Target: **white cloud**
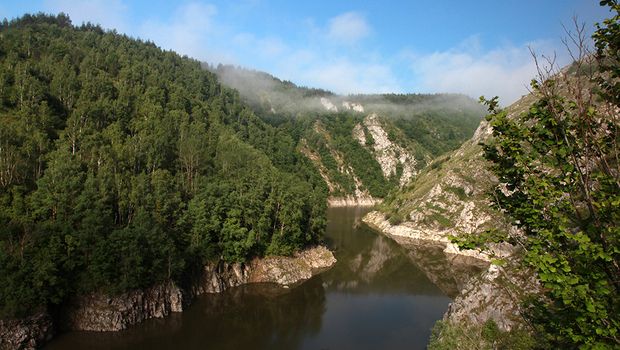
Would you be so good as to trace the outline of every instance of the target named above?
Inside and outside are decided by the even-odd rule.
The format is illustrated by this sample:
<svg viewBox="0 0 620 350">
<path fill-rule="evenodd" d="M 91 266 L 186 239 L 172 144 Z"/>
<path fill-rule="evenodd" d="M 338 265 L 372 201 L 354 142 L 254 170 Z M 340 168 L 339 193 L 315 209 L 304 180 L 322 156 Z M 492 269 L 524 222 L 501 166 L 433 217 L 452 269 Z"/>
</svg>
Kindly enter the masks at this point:
<svg viewBox="0 0 620 350">
<path fill-rule="evenodd" d="M 238 51 L 244 51 L 246 55 L 250 55 L 253 59 L 257 55 L 263 58 L 270 59 L 277 58 L 280 56 L 285 54 L 288 50 L 288 46 L 278 37 L 271 36 L 258 38 L 253 33 L 241 33 L 233 35 L 232 42 Z M 244 55 L 239 52 L 238 54 Z"/>
<path fill-rule="evenodd" d="M 364 17 L 358 13 L 354 12 L 347 12 L 329 20 L 329 23 L 327 33 L 328 38 L 338 43 L 349 44 L 354 44 L 370 34 L 371 30 Z"/>
<path fill-rule="evenodd" d="M 411 55 L 411 64 L 412 70 L 417 79 L 419 91 L 440 92 L 454 92 L 463 93 L 476 98 L 482 95 L 489 97 L 497 95 L 504 106 L 510 104 L 528 92 L 529 81 L 536 76 L 537 71 L 528 46 L 541 47 L 541 43 L 532 43 L 519 46 L 507 45 L 486 51 L 482 50 L 478 38 L 472 37 L 467 40 L 457 47 L 445 51 L 422 55 Z M 544 46 L 553 48 L 553 43 L 545 42 Z"/>
<path fill-rule="evenodd" d="M 217 8 L 213 5 L 195 2 L 180 5 L 167 21 L 149 20 L 142 23 L 137 31 L 140 38 L 152 40 L 159 46 L 196 59 L 203 60 L 213 63 L 219 62 L 236 63 L 236 56 L 230 51 L 228 39 L 235 39 L 225 31 L 224 27 L 216 22 Z M 221 44 L 226 41 L 226 45 Z"/>
<path fill-rule="evenodd" d="M 406 61 L 390 59 L 369 49 L 366 45 L 356 46 L 373 31 L 364 17 L 356 12 L 347 12 L 330 19 L 324 27 L 317 27 L 313 19 L 306 19 L 301 30 L 309 39 L 305 43 L 287 42 L 279 35 L 258 35 L 237 30 L 229 25 L 218 22 L 218 10 L 214 5 L 196 2 L 182 4 L 165 20 L 150 19 L 137 24 L 129 21 L 127 4 L 121 0 L 95 0 L 91 1 L 45 0 L 46 11 L 68 13 L 76 24 L 87 21 L 153 41 L 159 46 L 211 63 L 220 63 L 240 64 L 252 68 L 265 70 L 281 78 L 304 85 L 329 89 L 339 93 L 374 93 L 403 91 L 402 84 L 405 80 L 413 81 L 412 87 L 418 92 L 457 92 L 469 95 L 475 98 L 481 95 L 489 97 L 498 95 L 505 106 L 527 92 L 528 83 L 537 72 L 526 44 L 516 46 L 508 44 L 488 50 L 484 49 L 478 37 L 473 36 L 451 49 L 431 53 L 407 55 Z M 402 73 L 399 66 L 404 62 L 411 67 L 408 73 Z M 548 42 L 537 43 L 536 47 L 559 47 Z"/>
<path fill-rule="evenodd" d="M 340 94 L 400 92 L 401 88 L 397 82 L 392 71 L 388 65 L 370 62 L 357 61 L 346 58 L 329 61 L 315 55 L 308 55 L 313 58 L 309 60 L 302 65 L 288 65 L 287 70 L 281 73 L 296 81 L 301 81 L 310 86 L 318 87 L 330 90 Z"/>
<path fill-rule="evenodd" d="M 68 14 L 74 24 L 79 25 L 84 22 L 90 22 L 96 24 L 100 24 L 103 28 L 110 29 L 115 29 L 119 32 L 125 32 L 129 31 L 127 14 L 128 6 L 120 0 L 98 0 L 84 1 L 62 0 L 46 0 L 44 3 L 44 8 L 51 13 L 56 13 L 63 12 Z"/>
</svg>

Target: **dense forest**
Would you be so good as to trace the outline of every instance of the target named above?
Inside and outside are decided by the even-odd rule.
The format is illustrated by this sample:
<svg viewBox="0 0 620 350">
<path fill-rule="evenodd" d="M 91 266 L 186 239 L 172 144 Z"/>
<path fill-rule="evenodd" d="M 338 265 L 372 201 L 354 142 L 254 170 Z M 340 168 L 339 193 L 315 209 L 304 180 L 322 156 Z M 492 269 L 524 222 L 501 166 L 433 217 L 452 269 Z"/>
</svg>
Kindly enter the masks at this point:
<svg viewBox="0 0 620 350">
<path fill-rule="evenodd" d="M 214 260 L 239 261 L 267 254 L 289 254 L 307 245 L 318 242 L 324 229 L 327 189 L 311 163 L 295 150 L 297 143 L 289 131 L 266 124 L 241 102 L 237 92 L 219 84 L 215 75 L 201 67 L 201 63 L 160 49 L 151 43 L 132 39 L 90 24 L 74 27 L 67 15 L 50 16 L 39 14 L 2 22 L 0 32 L 0 317 L 25 315 L 42 306 L 59 303 L 74 294 L 96 291 L 114 293 L 146 286 L 168 279 L 183 280 L 204 263 Z"/>
</svg>

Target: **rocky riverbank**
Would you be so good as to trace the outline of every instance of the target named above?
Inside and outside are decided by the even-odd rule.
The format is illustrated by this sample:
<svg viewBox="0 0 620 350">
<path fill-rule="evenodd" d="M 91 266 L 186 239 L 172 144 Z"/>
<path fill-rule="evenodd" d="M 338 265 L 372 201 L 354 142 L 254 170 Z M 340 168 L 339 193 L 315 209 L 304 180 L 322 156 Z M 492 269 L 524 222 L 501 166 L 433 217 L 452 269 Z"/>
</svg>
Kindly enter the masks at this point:
<svg viewBox="0 0 620 350">
<path fill-rule="evenodd" d="M 384 214 L 378 211 L 372 211 L 363 217 L 364 222 L 378 231 L 390 237 L 402 245 L 406 244 L 413 240 L 429 241 L 444 245 L 444 253 L 452 255 L 456 255 L 468 257 L 488 262 L 491 262 L 491 255 L 496 258 L 506 257 L 514 253 L 511 245 L 498 245 L 494 247 L 491 254 L 477 250 L 460 250 L 457 245 L 450 242 L 449 238 L 445 231 L 421 230 L 414 227 L 411 222 L 406 222 L 396 225 L 392 225 L 386 218 Z"/>
<path fill-rule="evenodd" d="M 118 331 L 151 318 L 162 318 L 173 312 L 183 312 L 183 291 L 171 281 L 145 289 L 135 290 L 111 297 L 103 294 L 93 294 L 77 297 L 70 301 L 63 309 L 59 318 L 61 330 L 110 331 Z"/>
<path fill-rule="evenodd" d="M 117 296 L 111 296 L 100 294 L 92 294 L 75 297 L 62 306 L 57 319 L 53 321 L 49 314 L 44 312 L 25 319 L 0 321 L 0 349 L 33 349 L 41 346 L 52 338 L 55 328 L 64 330 L 114 331 L 121 330 L 151 318 L 162 318 L 173 312 L 181 312 L 195 296 L 205 293 L 217 293 L 233 287 L 248 283 L 274 283 L 286 288 L 296 285 L 333 266 L 336 261 L 331 251 L 323 246 L 317 246 L 298 253 L 291 257 L 272 256 L 253 260 L 246 264 L 220 262 L 206 265 L 203 270 L 201 276 L 188 287 L 183 289 L 170 281 L 145 289 L 130 291 Z"/>
<path fill-rule="evenodd" d="M 48 341 L 52 339 L 55 331 L 52 319 L 47 312 L 40 312 L 32 316 L 22 319 L 0 320 L 0 349 L 35 349 L 40 347 Z"/>
<path fill-rule="evenodd" d="M 374 211 L 367 214 L 363 219 L 365 223 L 382 233 L 390 237 L 409 250 L 413 246 L 419 246 L 421 242 L 434 242 L 443 246 L 443 253 L 449 256 L 459 256 L 475 259 L 471 263 L 479 266 L 483 261 L 487 263 L 481 274 L 462 284 L 462 288 L 455 297 L 444 316 L 444 321 L 455 323 L 481 325 L 492 319 L 502 331 L 508 331 L 523 324 L 519 302 L 525 293 L 534 292 L 538 289 L 536 281 L 532 276 L 531 272 L 519 270 L 515 261 L 516 248 L 508 244 L 497 245 L 493 247 L 491 254 L 477 250 L 460 250 L 457 245 L 451 243 L 444 231 L 422 230 L 417 229 L 409 222 L 397 225 L 391 225 L 382 212 Z M 490 265 L 491 258 L 496 259 L 503 259 L 505 266 Z"/>
<path fill-rule="evenodd" d="M 520 303 L 526 295 L 540 292 L 540 285 L 532 272 L 521 269 L 514 259 L 508 259 L 504 266 L 491 265 L 479 276 L 472 278 L 450 305 L 444 316 L 444 321 L 456 324 L 482 325 L 489 320 L 493 320 L 501 331 L 509 331 L 515 328 L 523 328 L 525 321 L 522 316 L 523 311 Z"/>
<path fill-rule="evenodd" d="M 378 198 L 370 197 L 364 197 L 349 196 L 345 197 L 328 197 L 328 207 L 371 207 L 382 202 L 382 199 Z"/>
</svg>

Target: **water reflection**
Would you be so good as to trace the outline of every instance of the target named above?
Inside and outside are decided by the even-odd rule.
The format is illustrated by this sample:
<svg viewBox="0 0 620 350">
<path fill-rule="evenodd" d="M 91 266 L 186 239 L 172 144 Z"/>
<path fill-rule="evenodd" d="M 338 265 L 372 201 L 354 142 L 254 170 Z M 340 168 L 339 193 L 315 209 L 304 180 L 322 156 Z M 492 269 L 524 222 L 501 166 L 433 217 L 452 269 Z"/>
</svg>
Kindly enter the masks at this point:
<svg viewBox="0 0 620 350">
<path fill-rule="evenodd" d="M 468 280 L 488 267 L 488 263 L 469 257 L 457 255 L 448 255 L 443 252 L 445 245 L 427 241 L 399 239 L 399 243 L 407 249 L 407 255 L 416 266 L 439 288 L 447 295 L 453 298 L 463 289 Z"/>
<path fill-rule="evenodd" d="M 290 290 L 270 285 L 251 285 L 232 289 L 223 293 L 199 297 L 184 313 L 158 320 L 151 320 L 125 331 L 112 333 L 72 332 L 62 335 L 49 344 L 48 349 L 291 349 L 425 349 L 433 323 L 442 317 L 450 298 L 472 271 L 460 268 L 458 263 L 449 261 L 438 248 L 415 245 L 406 250 L 391 239 L 373 231 L 360 221 L 366 210 L 358 208 L 333 208 L 328 213 L 327 243 L 335 252 L 338 262 L 332 269 Z"/>
<path fill-rule="evenodd" d="M 197 349 L 205 348 L 216 349 L 292 349 L 299 348 L 301 339 L 319 332 L 321 328 L 321 317 L 325 309 L 325 295 L 321 280 L 316 278 L 303 283 L 303 288 L 285 289 L 269 284 L 252 285 L 235 288 L 220 294 L 212 294 L 199 297 L 188 310 L 163 319 L 149 320 L 140 325 L 121 332 L 72 332 L 62 335 L 46 348 L 51 349 Z"/>
</svg>

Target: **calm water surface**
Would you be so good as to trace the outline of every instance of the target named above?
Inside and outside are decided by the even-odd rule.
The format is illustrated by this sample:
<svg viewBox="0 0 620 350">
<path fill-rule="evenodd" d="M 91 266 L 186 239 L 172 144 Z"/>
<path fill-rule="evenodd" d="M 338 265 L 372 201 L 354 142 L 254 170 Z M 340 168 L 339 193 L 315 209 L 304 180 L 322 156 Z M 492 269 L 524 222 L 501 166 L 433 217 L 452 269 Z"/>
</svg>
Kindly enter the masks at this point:
<svg viewBox="0 0 620 350">
<path fill-rule="evenodd" d="M 270 285 L 249 285 L 232 289 L 220 294 L 200 296 L 184 313 L 174 314 L 164 319 L 150 320 L 124 331 L 116 332 L 71 332 L 59 335 L 45 349 L 279 349 L 425 349 L 434 321 L 441 318 L 453 296 L 468 274 L 475 272 L 471 268 L 446 259 L 439 248 L 430 246 L 405 249 L 361 223 L 361 217 L 366 211 L 360 208 L 332 208 L 328 213 L 327 243 L 335 252 L 338 263 L 332 269 L 289 290 Z"/>
</svg>

